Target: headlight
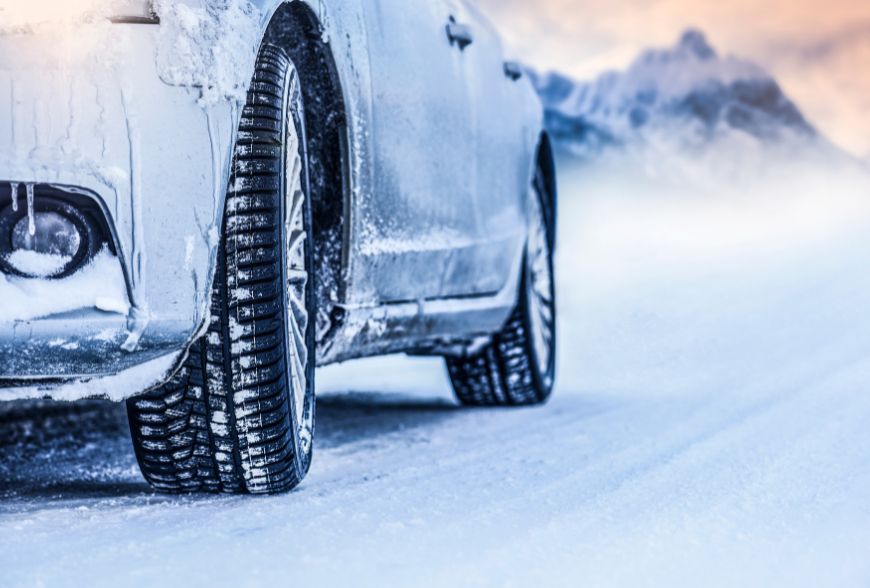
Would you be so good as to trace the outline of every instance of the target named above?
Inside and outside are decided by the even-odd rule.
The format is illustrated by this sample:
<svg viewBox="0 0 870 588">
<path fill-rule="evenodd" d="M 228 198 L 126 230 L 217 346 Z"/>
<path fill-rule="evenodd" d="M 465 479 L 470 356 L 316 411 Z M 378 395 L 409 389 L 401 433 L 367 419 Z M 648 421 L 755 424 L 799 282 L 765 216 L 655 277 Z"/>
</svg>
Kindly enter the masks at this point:
<svg viewBox="0 0 870 588">
<path fill-rule="evenodd" d="M 0 0 L 0 24 L 4 27 L 24 27 L 46 23 L 64 23 L 87 22 L 105 18 L 121 22 L 157 22 L 155 17 L 150 0 Z"/>
</svg>

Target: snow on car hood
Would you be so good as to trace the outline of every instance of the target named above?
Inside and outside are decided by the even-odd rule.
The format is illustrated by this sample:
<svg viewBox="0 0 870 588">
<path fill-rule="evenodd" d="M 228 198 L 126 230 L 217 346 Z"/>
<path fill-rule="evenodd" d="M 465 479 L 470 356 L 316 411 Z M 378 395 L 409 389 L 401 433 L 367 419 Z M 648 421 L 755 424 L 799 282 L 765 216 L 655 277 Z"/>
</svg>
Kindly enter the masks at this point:
<svg viewBox="0 0 870 588">
<path fill-rule="evenodd" d="M 123 15 L 138 15 L 147 11 L 147 0 L 64 0 L 60 2 L 51 2 L 27 0 L 0 0 L 0 26 L 8 30 L 48 24 L 76 24 L 106 16 Z"/>
<path fill-rule="evenodd" d="M 260 39 L 262 14 L 249 0 L 154 0 L 153 11 L 161 19 L 155 58 L 160 78 L 168 84 L 198 88 L 201 92 L 201 104 L 210 105 L 223 99 L 242 100 L 248 88 L 250 71 Z M 146 3 L 127 0 L 66 0 L 48 5 L 44 1 L 0 0 L 0 35 L 17 35 L 45 32 L 57 37 L 59 46 L 63 46 L 66 53 L 72 49 L 73 56 L 67 54 L 56 56 L 63 62 L 86 55 L 98 55 L 101 62 L 110 63 L 111 48 L 99 42 L 100 34 L 82 34 L 82 27 L 110 27 L 106 17 L 118 15 L 142 16 L 146 11 Z"/>
<path fill-rule="evenodd" d="M 208 105 L 225 98 L 242 101 L 249 86 L 249 72 L 259 40 L 261 15 L 258 9 L 246 0 L 224 0 L 217 2 L 201 2 L 199 6 L 178 0 L 156 0 L 153 8 L 161 20 L 160 39 L 157 52 L 157 66 L 162 80 L 169 84 L 201 88 L 201 103 Z"/>
</svg>

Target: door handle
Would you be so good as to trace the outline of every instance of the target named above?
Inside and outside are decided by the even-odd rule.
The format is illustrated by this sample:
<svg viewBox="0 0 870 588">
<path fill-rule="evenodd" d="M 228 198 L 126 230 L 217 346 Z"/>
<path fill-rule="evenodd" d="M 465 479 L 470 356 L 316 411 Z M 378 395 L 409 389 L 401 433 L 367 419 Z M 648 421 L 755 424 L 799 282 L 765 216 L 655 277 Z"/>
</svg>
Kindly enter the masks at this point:
<svg viewBox="0 0 870 588">
<path fill-rule="evenodd" d="M 517 62 L 512 61 L 508 61 L 504 63 L 503 69 L 505 76 L 511 80 L 516 81 L 520 80 L 523 76 L 523 70 L 521 65 Z"/>
<path fill-rule="evenodd" d="M 474 39 L 471 28 L 467 25 L 463 24 L 457 22 L 455 16 L 450 16 L 449 21 L 446 27 L 447 35 L 451 46 L 457 46 L 462 52 L 467 47 L 473 43 Z"/>
</svg>

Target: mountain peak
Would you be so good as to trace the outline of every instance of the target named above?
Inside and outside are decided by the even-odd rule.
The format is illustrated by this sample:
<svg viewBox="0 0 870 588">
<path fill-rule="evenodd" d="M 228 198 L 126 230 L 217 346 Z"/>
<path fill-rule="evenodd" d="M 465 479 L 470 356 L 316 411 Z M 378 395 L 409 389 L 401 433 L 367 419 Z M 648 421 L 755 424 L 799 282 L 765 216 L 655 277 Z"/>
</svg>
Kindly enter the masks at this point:
<svg viewBox="0 0 870 588">
<path fill-rule="evenodd" d="M 654 66 L 665 67 L 671 65 L 678 67 L 685 67 L 689 64 L 694 64 L 701 67 L 710 66 L 720 61 L 734 61 L 727 58 L 721 59 L 702 31 L 694 28 L 685 30 L 676 43 L 670 47 L 649 49 L 641 53 L 634 65 L 638 67 L 645 67 Z"/>
<path fill-rule="evenodd" d="M 819 136 L 793 102 L 786 96 L 777 82 L 761 68 L 746 60 L 717 54 L 701 30 L 689 29 L 683 33 L 677 43 L 671 47 L 645 50 L 625 71 L 610 71 L 589 82 L 572 82 L 559 74 L 531 75 L 545 107 L 548 128 L 555 139 L 576 152 L 593 154 L 605 148 L 666 141 L 677 142 L 693 150 L 723 139 L 754 141 L 762 146 L 796 139 L 800 142 L 815 141 Z"/>
<path fill-rule="evenodd" d="M 709 60 L 714 59 L 718 56 L 716 52 L 709 43 L 704 33 L 698 29 L 690 28 L 683 33 L 677 46 L 677 51 L 683 53 L 687 53 L 701 60 Z"/>
</svg>

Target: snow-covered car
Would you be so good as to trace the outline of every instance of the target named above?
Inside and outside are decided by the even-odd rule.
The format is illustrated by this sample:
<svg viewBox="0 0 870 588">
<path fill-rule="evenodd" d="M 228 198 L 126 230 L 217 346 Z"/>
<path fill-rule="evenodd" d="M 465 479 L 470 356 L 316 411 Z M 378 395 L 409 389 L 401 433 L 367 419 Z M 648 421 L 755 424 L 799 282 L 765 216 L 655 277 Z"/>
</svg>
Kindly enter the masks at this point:
<svg viewBox="0 0 870 588">
<path fill-rule="evenodd" d="M 504 58 L 498 36 L 474 7 L 456 0 L 294 0 L 66 0 L 62 2 L 0 1 L 0 399 L 47 397 L 68 400 L 97 396 L 126 401 L 136 454 L 145 478 L 158 490 L 269 493 L 294 488 L 308 472 L 314 440 L 314 366 L 388 353 L 444 356 L 458 400 L 467 405 L 525 405 L 545 402 L 553 388 L 555 357 L 554 247 L 556 196 L 554 163 L 539 101 L 520 67 Z"/>
</svg>

